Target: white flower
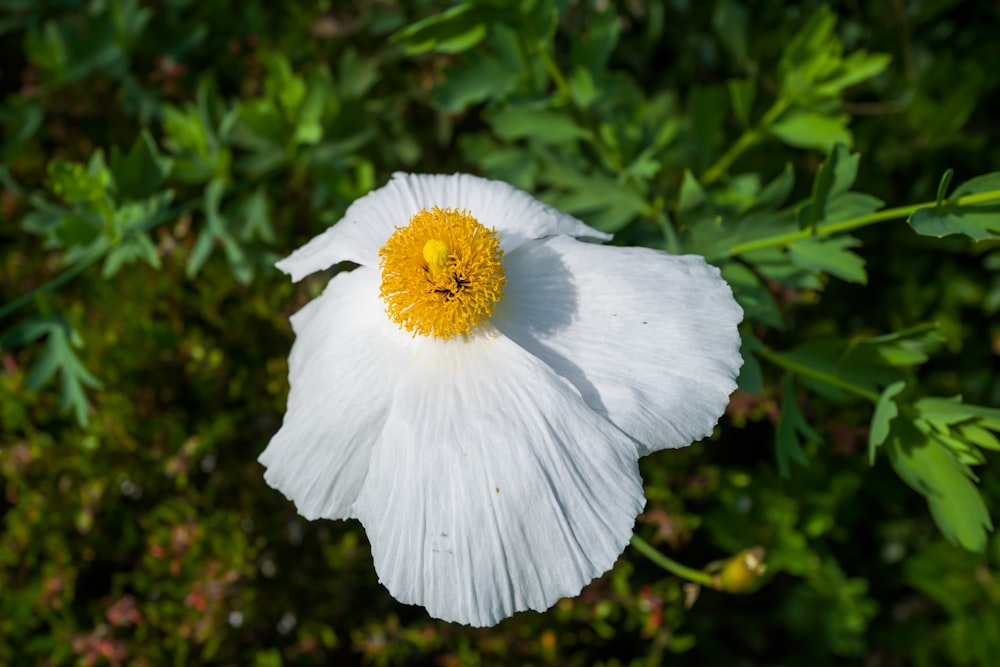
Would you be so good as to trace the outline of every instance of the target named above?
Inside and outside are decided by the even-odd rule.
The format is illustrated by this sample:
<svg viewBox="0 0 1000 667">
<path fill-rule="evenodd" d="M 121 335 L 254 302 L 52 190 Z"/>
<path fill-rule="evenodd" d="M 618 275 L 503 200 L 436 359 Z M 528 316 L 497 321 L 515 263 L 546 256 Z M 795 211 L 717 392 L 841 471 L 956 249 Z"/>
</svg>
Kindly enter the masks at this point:
<svg viewBox="0 0 1000 667">
<path fill-rule="evenodd" d="M 351 204 L 342 220 L 277 264 L 295 280 L 346 260 L 360 265 L 333 278 L 323 293 L 291 317 L 296 339 L 289 358 L 290 392 L 284 423 L 261 456 L 267 482 L 287 495 L 305 518 L 360 519 L 368 534 L 379 579 L 401 602 L 424 605 L 434 617 L 478 626 L 491 625 L 521 609 L 544 610 L 610 569 L 626 545 L 645 501 L 636 459 L 659 449 L 681 447 L 710 434 L 726 405 L 741 363 L 737 326 L 743 314 L 717 269 L 695 256 L 674 256 L 650 249 L 611 247 L 576 239 L 606 240 L 610 237 L 504 183 L 471 176 L 396 174 L 388 184 Z"/>
</svg>

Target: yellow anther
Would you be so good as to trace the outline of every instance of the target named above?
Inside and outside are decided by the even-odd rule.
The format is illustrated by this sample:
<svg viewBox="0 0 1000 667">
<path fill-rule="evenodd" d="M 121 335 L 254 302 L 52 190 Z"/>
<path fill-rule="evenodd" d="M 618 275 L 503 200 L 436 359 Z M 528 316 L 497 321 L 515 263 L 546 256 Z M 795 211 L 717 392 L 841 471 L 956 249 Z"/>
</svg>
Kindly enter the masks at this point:
<svg viewBox="0 0 1000 667">
<path fill-rule="evenodd" d="M 489 318 L 503 295 L 502 288 L 506 284 L 502 261 L 503 254 L 495 230 L 487 229 L 465 210 L 434 208 L 416 213 L 407 226 L 397 228 L 380 250 L 382 278 L 380 295 L 386 304 L 386 312 L 393 321 L 414 334 L 446 339 L 471 332 L 472 328 Z"/>
</svg>

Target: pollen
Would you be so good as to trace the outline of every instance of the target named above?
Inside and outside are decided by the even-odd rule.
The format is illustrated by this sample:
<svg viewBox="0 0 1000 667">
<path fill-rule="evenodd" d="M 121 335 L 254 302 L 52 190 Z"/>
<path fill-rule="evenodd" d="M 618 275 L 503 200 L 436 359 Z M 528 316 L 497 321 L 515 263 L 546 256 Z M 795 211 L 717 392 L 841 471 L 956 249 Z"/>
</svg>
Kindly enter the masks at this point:
<svg viewBox="0 0 1000 667">
<path fill-rule="evenodd" d="M 506 283 L 502 261 L 503 253 L 495 231 L 482 226 L 468 211 L 433 207 L 418 212 L 405 227 L 397 227 L 379 252 L 382 277 L 380 296 L 386 304 L 386 312 L 393 321 L 412 334 L 447 339 L 470 333 L 474 327 L 488 319 L 503 296 L 502 288 Z"/>
</svg>

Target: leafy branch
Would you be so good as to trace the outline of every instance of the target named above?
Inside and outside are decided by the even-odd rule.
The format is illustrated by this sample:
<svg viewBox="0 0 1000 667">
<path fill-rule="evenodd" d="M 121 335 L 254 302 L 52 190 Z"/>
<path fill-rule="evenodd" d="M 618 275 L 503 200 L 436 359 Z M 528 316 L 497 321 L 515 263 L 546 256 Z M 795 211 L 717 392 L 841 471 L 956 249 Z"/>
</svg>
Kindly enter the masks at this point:
<svg viewBox="0 0 1000 667">
<path fill-rule="evenodd" d="M 752 337 L 746 348 L 759 357 L 787 371 L 781 382 L 781 408 L 776 430 L 775 447 L 779 471 L 787 477 L 792 461 L 805 466 L 808 462 L 803 440 L 815 442 L 823 440 L 804 417 L 797 403 L 793 375 L 817 393 L 832 398 L 859 397 L 875 405 L 869 427 L 869 460 L 874 464 L 877 449 L 885 449 L 891 464 L 901 479 L 927 499 L 933 519 L 947 539 L 967 549 L 982 552 L 992 523 L 969 466 L 985 463 L 984 450 L 1000 452 L 1000 440 L 991 432 L 1000 432 L 1000 409 L 965 404 L 961 398 L 912 397 L 907 391 L 908 381 L 903 369 L 923 362 L 938 339 L 930 325 L 857 341 L 847 345 L 840 341 L 817 341 L 780 354 Z"/>
<path fill-rule="evenodd" d="M 763 249 L 786 246 L 800 240 L 843 233 L 878 223 L 906 218 L 911 218 L 911 226 L 921 230 L 919 217 L 915 226 L 912 220 L 913 216 L 924 211 L 936 217 L 950 216 L 961 217 L 978 212 L 973 208 L 985 204 L 1000 203 L 1000 189 L 996 189 L 957 197 L 941 202 L 930 201 L 888 209 L 838 222 L 826 224 L 812 229 L 802 229 L 756 240 L 734 245 L 729 248 L 729 254 L 737 255 Z M 965 233 L 963 229 L 957 228 L 944 233 Z M 985 213 L 993 213 L 993 209 L 979 209 Z M 930 234 L 938 237 L 945 234 Z"/>
</svg>

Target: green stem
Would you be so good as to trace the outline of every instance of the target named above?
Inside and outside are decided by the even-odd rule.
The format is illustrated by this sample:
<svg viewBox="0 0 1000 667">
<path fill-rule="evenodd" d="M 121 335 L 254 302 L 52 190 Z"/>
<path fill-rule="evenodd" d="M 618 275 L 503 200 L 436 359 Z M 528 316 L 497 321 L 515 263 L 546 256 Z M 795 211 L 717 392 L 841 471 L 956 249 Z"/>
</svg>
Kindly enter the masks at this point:
<svg viewBox="0 0 1000 667">
<path fill-rule="evenodd" d="M 805 229 L 735 245 L 729 251 L 731 256 L 765 248 L 781 246 L 811 237 L 831 235 L 890 220 L 908 217 L 921 208 L 936 207 L 936 202 L 932 201 L 884 210 L 812 229 Z M 943 202 L 941 208 L 948 208 L 1000 201 L 1000 189 L 987 192 L 974 194 Z"/>
<path fill-rule="evenodd" d="M 548 73 L 553 80 L 556 86 L 569 103 L 573 103 L 573 98 L 568 84 L 561 71 L 548 51 L 543 43 L 539 40 L 536 50 L 544 65 Z"/>
<path fill-rule="evenodd" d="M 705 171 L 700 180 L 702 186 L 707 186 L 716 181 L 724 175 L 735 161 L 747 150 L 759 141 L 761 137 L 791 105 L 791 101 L 785 98 L 779 98 L 754 127 L 747 130 L 743 133 L 724 155 L 719 158 L 714 164 Z"/>
<path fill-rule="evenodd" d="M 715 587 L 712 577 L 708 573 L 685 566 L 664 555 L 658 550 L 637 535 L 633 535 L 631 539 L 631 545 L 650 560 L 669 572 L 683 579 L 708 587 Z"/>
<path fill-rule="evenodd" d="M 836 376 L 796 362 L 764 346 L 759 346 L 753 352 L 759 356 L 782 368 L 805 377 L 809 377 L 835 387 L 864 398 L 870 402 L 877 403 L 880 395 Z"/>
<path fill-rule="evenodd" d="M 546 48 L 544 43 L 539 39 L 536 45 L 536 51 L 544 66 L 560 93 L 577 112 L 579 119 L 583 121 L 586 126 L 587 135 L 591 143 L 609 165 L 613 168 L 616 173 L 620 173 L 625 169 L 621 161 L 611 148 L 605 143 L 596 129 L 591 129 L 586 110 L 577 106 L 572 95 L 569 85 L 551 54 Z"/>
<path fill-rule="evenodd" d="M 102 247 L 77 261 L 77 262 L 68 269 L 51 280 L 23 295 L 4 305 L 0 310 L 0 319 L 29 303 L 39 296 L 55 290 L 71 280 L 101 259 L 107 251 L 107 247 Z"/>
<path fill-rule="evenodd" d="M 4 317 L 33 301 L 40 295 L 51 292 L 67 283 L 103 258 L 114 246 L 113 244 L 102 244 L 56 277 L 12 301 L 0 307 L 0 318 Z M 141 227 L 141 231 L 148 231 L 165 222 L 173 219 L 202 205 L 202 197 L 197 197 L 189 201 L 152 217 Z"/>
</svg>

